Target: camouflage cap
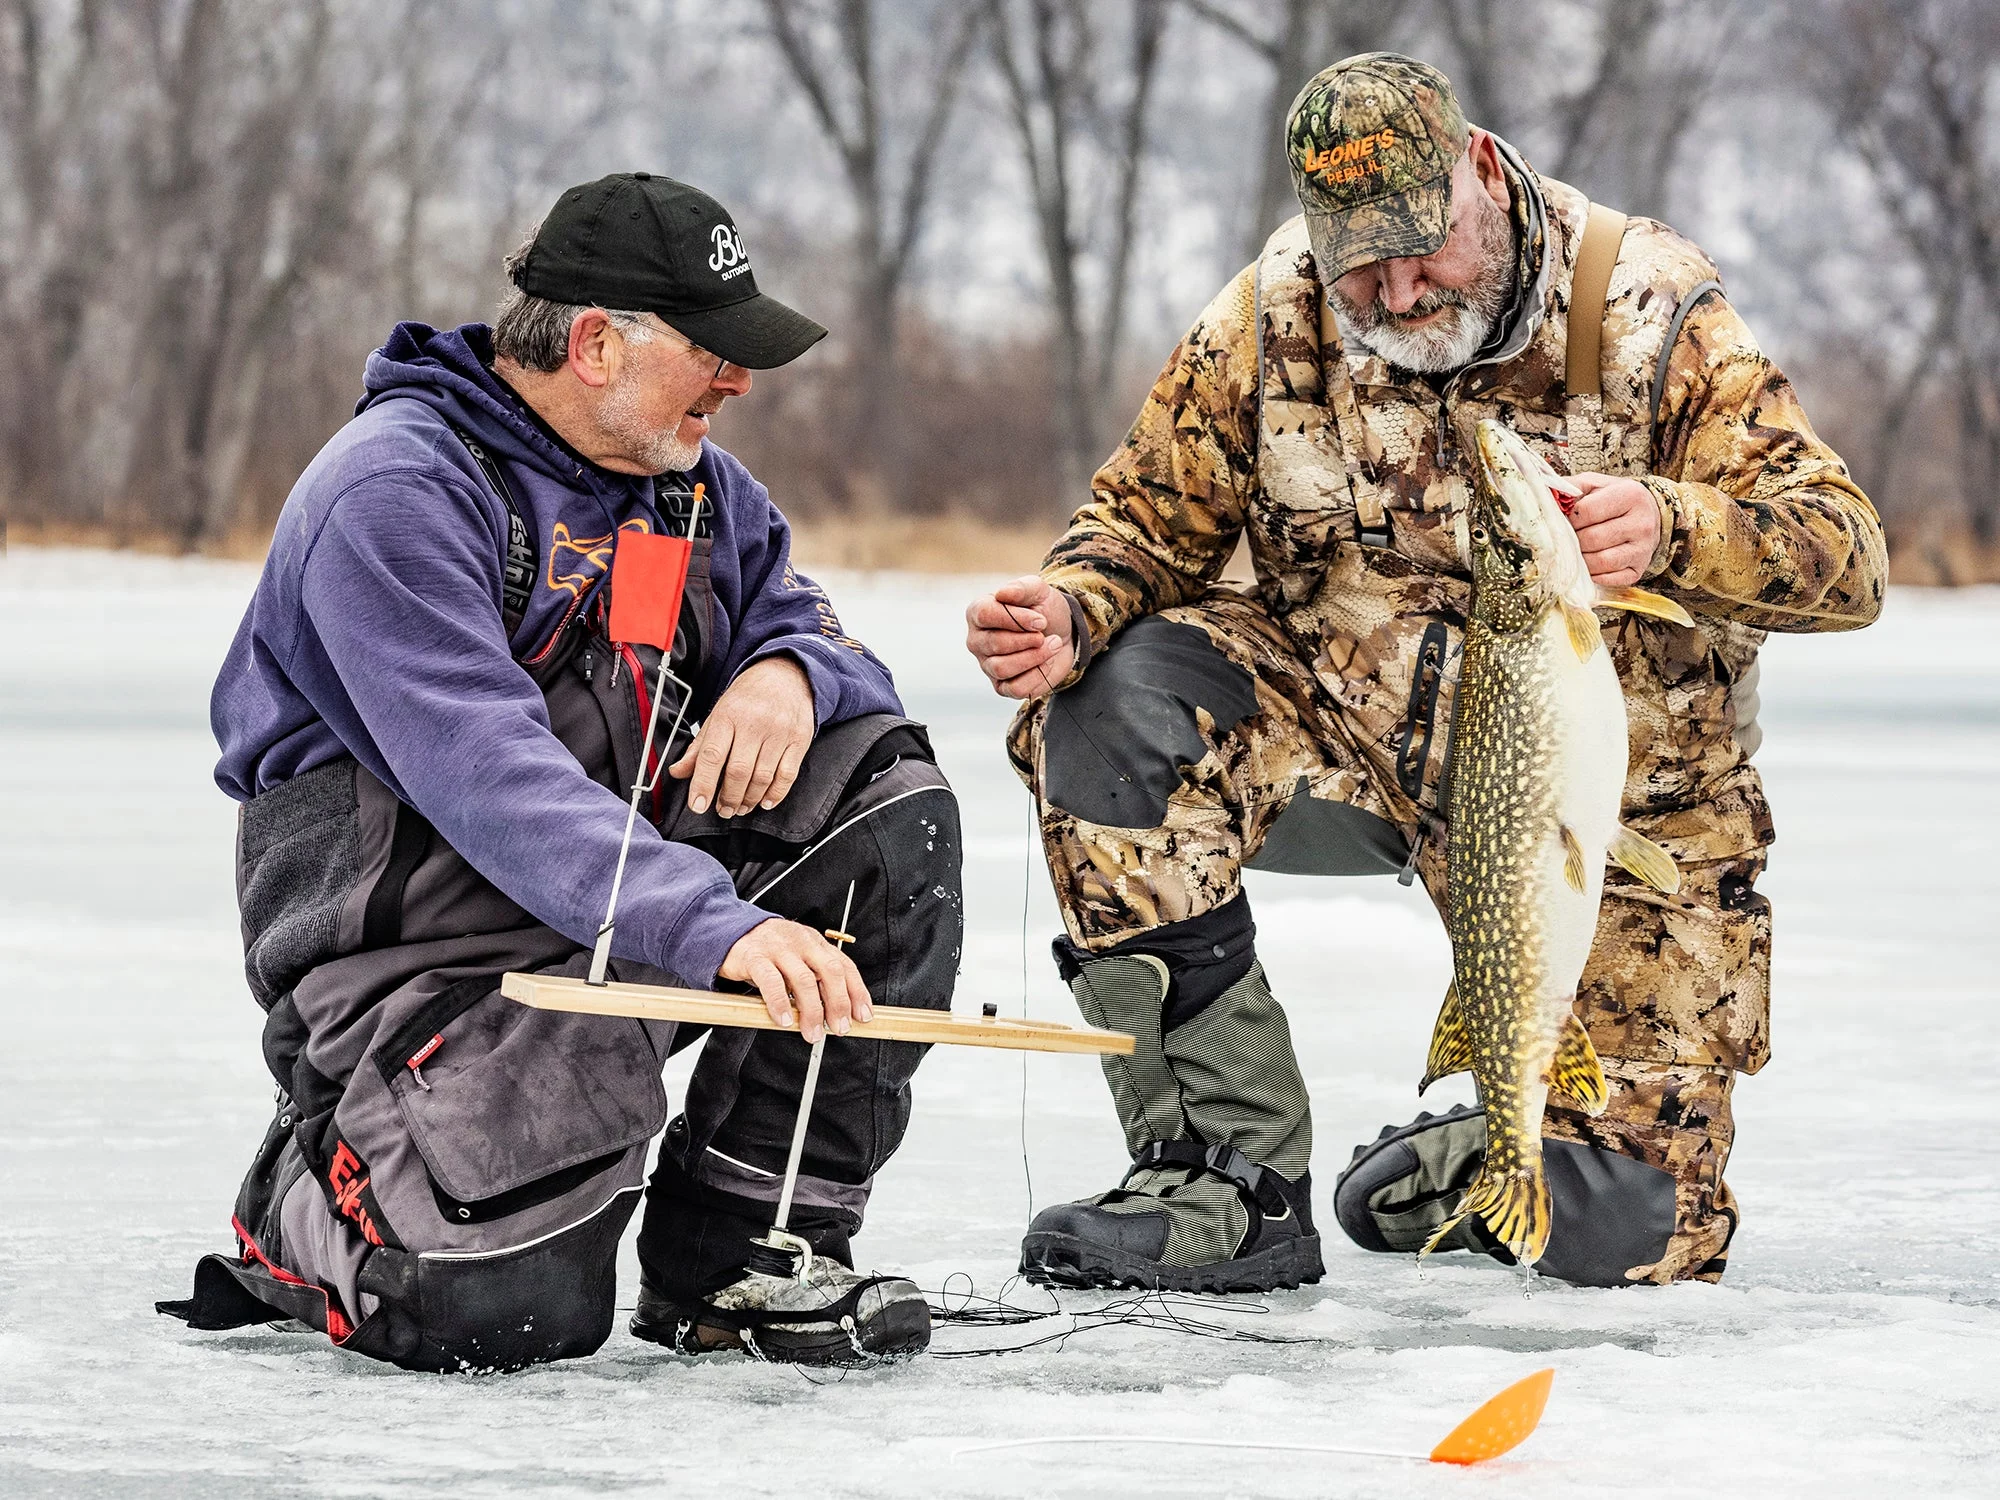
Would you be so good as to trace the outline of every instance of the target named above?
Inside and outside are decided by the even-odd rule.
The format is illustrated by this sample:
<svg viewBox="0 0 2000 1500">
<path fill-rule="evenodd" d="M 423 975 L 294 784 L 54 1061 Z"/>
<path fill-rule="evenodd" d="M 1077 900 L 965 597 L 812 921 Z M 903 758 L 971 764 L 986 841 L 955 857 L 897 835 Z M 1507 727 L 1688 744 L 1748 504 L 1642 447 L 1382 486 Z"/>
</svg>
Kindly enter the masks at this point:
<svg viewBox="0 0 2000 1500">
<path fill-rule="evenodd" d="M 1446 241 L 1450 219 L 1450 174 L 1472 135 L 1447 78 L 1431 66 L 1394 52 L 1374 52 L 1351 57 L 1328 67 L 1311 79 L 1292 103 L 1285 148 L 1321 275 L 1331 281 L 1362 265 L 1383 259 L 1432 254 Z"/>
</svg>

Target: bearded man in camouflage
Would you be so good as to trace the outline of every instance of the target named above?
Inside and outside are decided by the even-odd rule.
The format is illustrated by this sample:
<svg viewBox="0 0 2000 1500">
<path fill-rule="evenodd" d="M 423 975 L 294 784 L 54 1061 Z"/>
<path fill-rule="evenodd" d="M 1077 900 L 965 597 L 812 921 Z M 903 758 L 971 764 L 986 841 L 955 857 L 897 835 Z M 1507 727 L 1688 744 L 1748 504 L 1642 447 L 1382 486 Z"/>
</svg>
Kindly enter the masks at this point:
<svg viewBox="0 0 2000 1500">
<path fill-rule="evenodd" d="M 1294 1286 L 1323 1273 L 1309 1196 L 1310 1111 L 1283 1014 L 1258 963 L 1240 869 L 1420 877 L 1441 909 L 1446 871 L 1439 795 L 1469 578 L 1454 539 L 1481 417 L 1505 421 L 1585 491 L 1572 513 L 1593 577 L 1670 594 L 1695 617 L 1693 629 L 1621 612 L 1603 626 L 1627 697 L 1631 756 L 1622 817 L 1680 863 L 1682 891 L 1666 899 L 1612 869 L 1576 1008 L 1605 1066 L 1611 1103 L 1597 1119 L 1552 1102 L 1543 1127 L 1554 1231 L 1541 1271 L 1587 1285 L 1719 1279 L 1739 1213 L 1722 1174 L 1732 1140 L 1731 1083 L 1766 1062 L 1771 909 L 1754 887 L 1774 835 L 1753 752 L 1756 662 L 1763 632 L 1857 629 L 1880 612 L 1887 558 L 1877 516 L 1723 296 L 1712 261 L 1662 223 L 1608 215 L 1463 118 L 1447 79 L 1423 63 L 1376 52 L 1325 69 L 1294 102 L 1287 149 L 1303 209 L 1199 316 L 1041 572 L 973 603 L 967 643 L 1000 693 L 1027 700 L 1010 734 L 1011 758 L 1037 795 L 1046 854 L 1067 927 L 1056 956 L 1086 1018 L 1137 1035 L 1136 1054 L 1105 1065 L 1134 1166 L 1115 1190 L 1038 1214 L 1023 1244 L 1023 1270 L 1047 1282 L 1225 1291 Z M 1365 1249 L 1414 1251 L 1443 1220 L 1478 1169 L 1486 1138 L 1477 1110 L 1460 1109 L 1392 1129 L 1356 1153 L 1333 1195 L 1337 1221 Z M 1246 592 L 1216 582 L 1246 528 L 1257 578 Z M 1446 1245 L 1509 1258 L 1468 1224 Z"/>
</svg>

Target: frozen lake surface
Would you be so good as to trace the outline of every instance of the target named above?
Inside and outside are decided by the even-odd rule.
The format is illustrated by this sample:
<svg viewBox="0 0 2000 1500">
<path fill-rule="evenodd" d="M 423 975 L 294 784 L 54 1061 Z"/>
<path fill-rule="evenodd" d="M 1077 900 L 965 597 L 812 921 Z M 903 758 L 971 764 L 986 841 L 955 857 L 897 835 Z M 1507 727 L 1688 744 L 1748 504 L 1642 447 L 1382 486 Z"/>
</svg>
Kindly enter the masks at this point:
<svg viewBox="0 0 2000 1500">
<path fill-rule="evenodd" d="M 271 1099 L 237 947 L 230 860 L 233 807 L 210 782 L 207 688 L 255 577 L 241 565 L 18 549 L 0 562 L 0 1470 L 0 1496 L 1202 1495 L 1567 1496 L 1670 1492 L 1788 1497 L 1992 1495 L 2000 1452 L 2000 872 L 2000 591 L 1895 594 L 1880 626 L 1855 636 L 1772 640 L 1765 657 L 1765 772 L 1781 833 L 1765 888 L 1776 910 L 1775 1061 L 1738 1090 L 1739 1141 L 1728 1175 L 1746 1211 L 1725 1285 L 1603 1291 L 1522 1283 L 1492 1263 L 1364 1256 L 1331 1225 L 1330 1183 L 1355 1143 L 1407 1118 L 1450 957 L 1428 905 L 1390 881 L 1252 880 L 1264 958 L 1290 1014 L 1317 1111 L 1316 1207 L 1326 1230 L 1327 1279 L 1293 1294 L 1210 1302 L 1206 1320 L 1300 1343 L 1219 1342 L 1155 1328 L 1101 1327 L 1021 1353 L 917 1362 L 830 1381 L 734 1359 L 682 1360 L 618 1332 L 596 1358 L 498 1378 L 405 1375 L 290 1332 L 192 1333 L 153 1312 L 154 1298 L 184 1295 L 198 1254 L 230 1248 L 228 1209 Z M 942 1049 L 919 1072 L 916 1120 L 856 1246 L 865 1264 L 998 1295 L 1008 1280 L 1031 1199 L 1037 1206 L 1111 1185 L 1124 1155 L 1094 1061 Z M 1021 793 L 998 747 L 1006 714 L 961 654 L 959 615 L 973 580 L 830 577 L 845 620 L 887 658 L 964 801 L 970 934 L 957 1005 L 1075 1018 L 1046 954 L 1056 921 Z M 1423 1449 L 1500 1385 L 1551 1363 L 1559 1373 L 1542 1431 L 1506 1461 L 1465 1473 L 1390 1460 L 1123 1444 L 956 1455 L 971 1444 L 1052 1433 L 1191 1436 Z M 1064 1324 L 940 1330 L 939 1354 L 1024 1344 Z M 637 1289 L 628 1242 L 621 1301 Z"/>
</svg>

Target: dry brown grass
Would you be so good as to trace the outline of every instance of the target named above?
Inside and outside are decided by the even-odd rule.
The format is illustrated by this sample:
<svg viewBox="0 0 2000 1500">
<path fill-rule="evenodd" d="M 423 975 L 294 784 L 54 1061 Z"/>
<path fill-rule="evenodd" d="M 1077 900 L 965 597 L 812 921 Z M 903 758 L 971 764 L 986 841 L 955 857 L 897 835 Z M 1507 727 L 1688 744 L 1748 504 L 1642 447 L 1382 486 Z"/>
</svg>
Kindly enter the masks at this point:
<svg viewBox="0 0 2000 1500">
<path fill-rule="evenodd" d="M 1925 586 L 1973 585 L 2000 582 L 2000 545 L 1984 546 L 1963 529 L 1942 533 L 1906 535 L 1892 529 L 1890 549 L 1891 583 Z"/>
<path fill-rule="evenodd" d="M 1056 530 L 992 524 L 963 514 L 936 517 L 880 516 L 857 518 L 821 518 L 794 522 L 794 555 L 804 570 L 905 571 L 922 573 L 1019 575 L 1035 571 L 1057 534 Z M 1960 530 L 1891 536 L 1891 581 L 1899 585 L 1946 586 L 2000 583 L 2000 545 L 1982 548 L 1968 533 Z M 14 522 L 0 524 L 0 546 L 81 547 L 175 556 L 183 551 L 169 535 L 96 526 Z M 245 533 L 220 546 L 204 548 L 202 556 L 261 562 L 269 538 Z M 1232 582 L 1251 578 L 1247 549 L 1240 546 L 1224 576 Z"/>
<path fill-rule="evenodd" d="M 1022 575 L 1035 570 L 1058 533 L 1055 529 L 996 525 L 967 515 L 932 517 L 885 516 L 858 518 L 826 517 L 794 522 L 794 554 L 805 569 L 887 570 L 950 574 L 971 573 Z"/>
<path fill-rule="evenodd" d="M 794 523 L 794 556 L 805 570 L 907 571 L 945 574 L 966 573 L 1024 574 L 1036 570 L 1056 531 L 995 525 L 971 517 L 954 515 L 931 518 L 887 516 L 857 519 L 826 518 Z M 171 556 L 185 551 L 169 534 L 93 525 L 15 522 L 0 524 L 0 545 L 89 548 Z M 244 533 L 219 546 L 202 548 L 202 556 L 261 562 L 268 548 L 268 535 Z"/>
<path fill-rule="evenodd" d="M 169 533 L 104 525 L 0 520 L 0 552 L 8 546 L 82 548 L 167 556 L 187 555 L 187 549 Z M 222 559 L 261 562 L 268 549 L 268 533 L 241 532 L 216 545 L 200 548 L 200 555 Z"/>
</svg>

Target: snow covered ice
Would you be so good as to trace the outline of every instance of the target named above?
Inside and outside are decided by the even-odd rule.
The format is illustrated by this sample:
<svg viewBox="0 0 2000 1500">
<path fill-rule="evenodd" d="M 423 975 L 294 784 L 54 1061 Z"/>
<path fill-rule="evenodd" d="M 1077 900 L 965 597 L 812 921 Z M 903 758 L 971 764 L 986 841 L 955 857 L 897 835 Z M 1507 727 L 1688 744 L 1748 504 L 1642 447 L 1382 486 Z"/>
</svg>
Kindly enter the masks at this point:
<svg viewBox="0 0 2000 1500">
<path fill-rule="evenodd" d="M 228 1210 L 271 1099 L 238 950 L 230 862 L 233 807 L 211 784 L 206 691 L 256 575 L 243 565 L 17 548 L 0 571 L 0 1495 L 260 1496 L 1137 1494 L 1547 1497 L 1670 1492 L 1787 1497 L 1986 1495 L 2000 1485 L 2000 1179 L 1993 1114 L 1999 1105 L 2000 591 L 1894 594 L 1881 625 L 1853 637 L 1773 638 L 1765 653 L 1763 767 L 1780 831 L 1767 879 L 1777 923 L 1773 1064 L 1740 1086 L 1732 1182 L 1746 1213 L 1724 1285 L 1602 1291 L 1523 1282 L 1490 1262 L 1363 1255 L 1333 1227 L 1328 1193 L 1353 1144 L 1409 1117 L 1450 954 L 1424 899 L 1392 882 L 1251 877 L 1262 954 L 1289 1012 L 1316 1107 L 1316 1194 L 1329 1272 L 1316 1288 L 1208 1304 L 1207 1320 L 1308 1343 L 1219 1342 L 1150 1329 L 1099 1328 L 1019 1354 L 914 1363 L 832 1379 L 732 1359 L 684 1360 L 618 1331 L 598 1357 L 498 1378 L 409 1375 L 273 1329 L 197 1334 L 153 1313 L 155 1298 L 184 1296 L 198 1255 L 229 1248 Z M 934 1292 L 957 1274 L 992 1296 L 1007 1282 L 1030 1206 L 1023 1145 L 1036 1206 L 1110 1186 L 1124 1156 L 1095 1060 L 939 1048 L 921 1070 L 908 1144 L 882 1176 L 858 1251 L 864 1265 L 905 1271 Z M 846 622 L 884 654 L 961 794 L 967 834 L 968 947 L 956 1005 L 1077 1019 L 1046 955 L 1057 918 L 999 737 L 1007 715 L 961 651 L 961 609 L 976 580 L 831 577 Z M 1368 1458 L 1136 1445 L 1050 1447 L 954 1456 L 976 1442 L 1098 1432 L 1427 1449 L 1485 1395 L 1547 1363 L 1559 1372 L 1542 1430 L 1507 1460 L 1470 1472 Z M 1027 1343 L 1061 1324 L 940 1329 L 940 1352 Z M 628 1234 L 621 1302 L 637 1292 Z M 1457 1078 L 1424 1104 L 1469 1097 Z"/>
</svg>

